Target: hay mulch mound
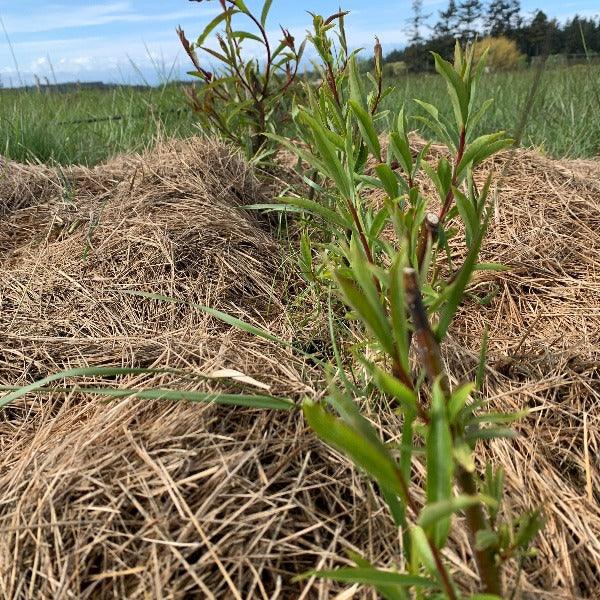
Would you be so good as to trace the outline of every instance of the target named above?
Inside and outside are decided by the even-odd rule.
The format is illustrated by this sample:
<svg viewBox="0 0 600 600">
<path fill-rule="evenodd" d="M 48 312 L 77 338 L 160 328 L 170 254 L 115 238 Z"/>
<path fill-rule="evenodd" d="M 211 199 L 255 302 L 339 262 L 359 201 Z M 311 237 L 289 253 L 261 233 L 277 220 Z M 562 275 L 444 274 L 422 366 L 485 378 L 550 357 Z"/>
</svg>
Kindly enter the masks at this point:
<svg viewBox="0 0 600 600">
<path fill-rule="evenodd" d="M 375 489 L 341 457 L 315 440 L 296 411 L 278 413 L 241 408 L 91 397 L 73 392 L 26 396 L 0 413 L 0 594 L 7 598 L 333 598 L 345 588 L 311 579 L 296 584 L 291 577 L 303 570 L 334 566 L 351 549 L 384 566 L 399 553 L 399 538 Z M 265 223 L 243 211 L 244 204 L 268 201 L 269 189 L 259 184 L 246 163 L 220 143 L 194 140 L 167 144 L 144 156 L 120 159 L 92 170 L 3 164 L 0 182 L 0 384 L 18 386 L 63 369 L 104 365 L 177 368 L 205 378 L 163 374 L 125 377 L 120 386 L 234 391 L 242 385 L 222 371 L 233 369 L 252 378 L 247 388 L 297 399 L 319 388 L 315 373 L 287 350 L 232 329 L 189 304 L 206 304 L 247 319 L 290 341 L 294 335 L 294 314 L 284 302 L 290 288 L 284 254 Z M 496 214 L 483 259 L 505 262 L 511 271 L 477 276 L 472 293 L 491 300 L 484 305 L 468 302 L 445 350 L 452 373 L 472 372 L 484 328 L 490 328 L 489 392 L 497 409 L 530 408 L 532 414 L 519 425 L 521 438 L 493 442 L 487 456 L 506 468 L 508 512 L 537 503 L 544 507 L 549 523 L 538 541 L 539 557 L 525 564 L 520 586 L 524 598 L 596 598 L 600 590 L 600 467 L 598 460 L 600 309 L 600 186 L 591 164 L 552 162 L 529 152 L 518 152 L 500 185 Z M 476 582 L 461 526 L 447 554 L 464 584 Z M 373 420 L 389 438 L 396 437 L 400 426 L 394 413 L 370 411 Z M 162 302 L 125 293 L 131 289 L 179 298 L 183 303 Z M 342 598 L 372 598 L 374 594 L 353 586 Z M 502 170 L 503 160 L 490 166 Z"/>
</svg>

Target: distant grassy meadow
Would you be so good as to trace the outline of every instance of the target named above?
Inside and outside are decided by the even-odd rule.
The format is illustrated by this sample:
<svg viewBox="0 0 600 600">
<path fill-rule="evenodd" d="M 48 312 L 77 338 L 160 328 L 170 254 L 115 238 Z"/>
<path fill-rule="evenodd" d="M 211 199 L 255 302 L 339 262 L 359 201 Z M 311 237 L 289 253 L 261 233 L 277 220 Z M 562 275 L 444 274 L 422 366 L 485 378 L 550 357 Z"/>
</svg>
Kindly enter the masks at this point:
<svg viewBox="0 0 600 600">
<path fill-rule="evenodd" d="M 109 90 L 82 89 L 67 92 L 47 91 L 0 90 L 0 155 L 17 161 L 94 165 L 120 153 L 142 151 L 165 137 L 185 137 L 198 132 L 193 114 L 188 109 L 179 84 L 168 84 L 155 88 L 140 89 L 124 86 Z M 522 145 L 535 148 L 551 157 L 586 158 L 600 155 L 600 65 L 579 65 L 548 70 L 544 72 L 523 134 Z M 485 74 L 479 90 L 482 97 L 493 97 L 495 102 L 478 128 L 483 132 L 507 128 L 512 135 L 518 126 L 535 74 L 534 68 L 510 73 Z M 385 100 L 389 108 L 417 97 L 426 101 L 438 101 L 443 95 L 442 78 L 427 74 L 406 75 L 393 83 L 397 91 Z"/>
</svg>

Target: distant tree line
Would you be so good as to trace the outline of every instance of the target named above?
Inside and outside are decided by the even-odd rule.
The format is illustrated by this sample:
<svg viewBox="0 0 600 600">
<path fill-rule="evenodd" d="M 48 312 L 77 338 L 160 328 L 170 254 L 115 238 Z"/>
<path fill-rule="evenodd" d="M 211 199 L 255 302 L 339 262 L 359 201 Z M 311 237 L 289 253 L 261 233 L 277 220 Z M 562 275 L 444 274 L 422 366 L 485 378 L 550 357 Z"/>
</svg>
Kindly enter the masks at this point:
<svg viewBox="0 0 600 600">
<path fill-rule="evenodd" d="M 429 69 L 432 65 L 431 50 L 447 58 L 451 56 L 457 39 L 463 42 L 488 36 L 497 37 L 502 36 L 514 41 L 527 62 L 541 55 L 587 55 L 600 54 L 600 19 L 587 18 L 576 15 L 562 25 L 555 19 L 551 19 L 540 9 L 528 18 L 522 14 L 520 0 L 490 0 L 487 4 L 480 0 L 449 0 L 445 10 L 438 11 L 438 21 L 432 26 L 427 25 L 432 13 L 426 14 L 423 9 L 423 0 L 412 0 L 412 16 L 409 22 L 410 43 L 402 50 L 396 50 L 387 55 L 385 61 L 391 63 L 404 62 L 407 68 L 414 71 Z"/>
</svg>

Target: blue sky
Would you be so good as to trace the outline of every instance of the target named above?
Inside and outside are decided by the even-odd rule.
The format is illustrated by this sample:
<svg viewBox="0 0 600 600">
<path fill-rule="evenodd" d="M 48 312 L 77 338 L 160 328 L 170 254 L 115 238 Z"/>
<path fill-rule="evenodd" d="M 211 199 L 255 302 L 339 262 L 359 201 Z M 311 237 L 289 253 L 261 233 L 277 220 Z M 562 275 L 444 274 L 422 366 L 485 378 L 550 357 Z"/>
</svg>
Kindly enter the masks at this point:
<svg viewBox="0 0 600 600">
<path fill-rule="evenodd" d="M 0 0 L 0 15 L 11 45 L 0 27 L 0 76 L 5 86 L 18 84 L 20 79 L 31 83 L 34 74 L 59 81 L 94 80 L 139 83 L 144 79 L 155 84 L 161 71 L 171 73 L 176 77 L 183 75 L 188 65 L 180 50 L 174 29 L 180 24 L 191 40 L 218 11 L 217 0 L 199 3 L 182 0 L 41 0 Z M 276 31 L 280 23 L 300 37 L 309 25 L 310 18 L 305 11 L 312 10 L 325 15 L 336 11 L 339 4 L 351 12 L 348 22 L 348 36 L 352 46 L 372 46 L 373 35 L 378 34 L 386 50 L 402 46 L 406 38 L 406 21 L 410 15 L 410 0 L 274 0 L 268 29 Z M 564 20 L 576 13 L 590 16 L 599 14 L 598 0 L 522 0 L 523 12 L 527 13 L 539 6 L 551 16 Z M 424 0 L 425 10 L 435 14 L 446 6 L 448 0 Z M 262 0 L 246 0 L 248 6 L 262 5 Z"/>
</svg>

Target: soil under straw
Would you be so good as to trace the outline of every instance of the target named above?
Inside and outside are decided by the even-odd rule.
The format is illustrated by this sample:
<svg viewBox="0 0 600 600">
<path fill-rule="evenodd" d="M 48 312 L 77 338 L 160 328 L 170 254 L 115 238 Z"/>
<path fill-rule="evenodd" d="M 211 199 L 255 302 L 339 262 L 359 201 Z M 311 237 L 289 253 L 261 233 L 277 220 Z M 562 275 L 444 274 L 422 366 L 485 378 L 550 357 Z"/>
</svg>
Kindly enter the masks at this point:
<svg viewBox="0 0 600 600">
<path fill-rule="evenodd" d="M 332 598 L 346 588 L 313 579 L 294 584 L 291 577 L 308 569 L 341 565 L 347 550 L 357 550 L 379 565 L 390 565 L 401 543 L 375 488 L 343 458 L 316 441 L 297 411 L 278 413 L 230 407 L 105 399 L 70 392 L 28 396 L 0 414 L 0 592 L 4 598 Z M 181 368 L 190 373 L 209 375 L 223 368 L 236 369 L 269 386 L 271 393 L 296 398 L 316 394 L 315 373 L 290 352 L 232 329 L 188 305 L 159 302 L 123 293 L 135 289 L 213 306 L 253 321 L 287 340 L 294 337 L 294 312 L 285 305 L 290 277 L 282 250 L 267 225 L 240 208 L 245 204 L 268 201 L 268 189 L 259 184 L 244 161 L 219 143 L 196 140 L 169 143 L 144 156 L 123 158 L 90 170 L 4 164 L 0 186 L 0 384 L 20 385 L 56 371 L 90 364 Z M 557 162 L 519 150 L 498 190 L 495 219 L 482 258 L 509 264 L 510 272 L 477 274 L 471 291 L 481 299 L 494 291 L 490 304 L 467 303 L 445 349 L 449 370 L 458 377 L 473 376 L 483 328 L 490 328 L 490 366 L 486 388 L 497 410 L 532 409 L 518 427 L 520 438 L 493 442 L 485 456 L 506 467 L 508 511 L 541 503 L 549 521 L 538 541 L 539 557 L 525 564 L 521 584 L 524 598 L 596 598 L 600 593 L 600 466 L 598 460 L 600 405 L 600 168 L 591 162 Z M 236 390 L 238 385 L 230 380 L 183 378 L 163 374 L 119 379 L 120 387 Z M 465 586 L 477 581 L 461 523 L 447 555 Z M 386 438 L 397 439 L 400 423 L 393 411 L 364 407 Z M 343 598 L 373 598 L 373 593 L 354 587 Z M 414 473 L 418 482 L 424 470 L 417 462 Z M 489 166 L 500 171 L 506 157 Z M 516 579 L 516 565 L 507 578 Z"/>
</svg>

